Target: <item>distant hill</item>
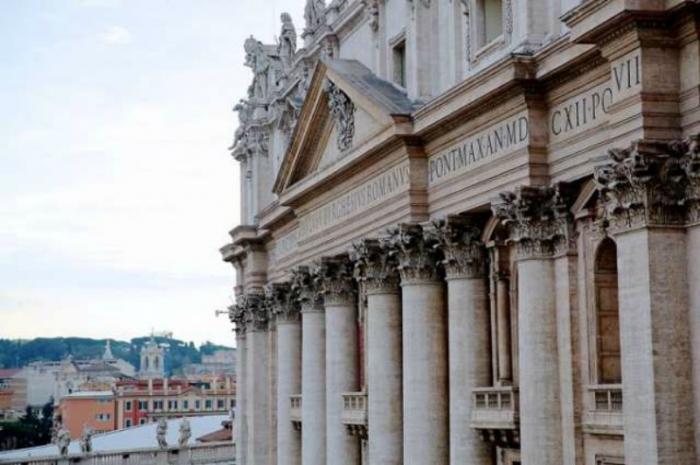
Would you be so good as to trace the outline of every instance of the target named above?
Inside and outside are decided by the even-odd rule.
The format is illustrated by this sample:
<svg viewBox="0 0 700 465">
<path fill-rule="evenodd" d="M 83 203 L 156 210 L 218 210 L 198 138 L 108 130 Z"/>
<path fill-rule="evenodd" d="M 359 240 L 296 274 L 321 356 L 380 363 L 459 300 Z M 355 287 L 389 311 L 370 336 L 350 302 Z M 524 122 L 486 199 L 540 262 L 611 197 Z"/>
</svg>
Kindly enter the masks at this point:
<svg viewBox="0 0 700 465">
<path fill-rule="evenodd" d="M 102 357 L 107 339 L 72 338 L 38 338 L 30 340 L 22 340 L 0 339 L 0 368 L 18 368 L 34 361 L 60 361 L 70 355 L 75 359 L 85 359 Z M 190 363 L 200 363 L 203 355 L 208 355 L 219 349 L 233 349 L 230 347 L 222 346 L 207 342 L 198 347 L 192 342 L 187 342 L 172 338 L 154 337 L 157 342 L 168 347 L 166 354 L 166 368 L 170 374 L 176 374 L 180 372 L 182 367 Z M 138 369 L 140 360 L 139 356 L 141 348 L 145 342 L 149 340 L 151 336 L 145 336 L 125 341 L 110 340 L 112 352 L 115 357 L 123 359 L 131 363 Z"/>
</svg>

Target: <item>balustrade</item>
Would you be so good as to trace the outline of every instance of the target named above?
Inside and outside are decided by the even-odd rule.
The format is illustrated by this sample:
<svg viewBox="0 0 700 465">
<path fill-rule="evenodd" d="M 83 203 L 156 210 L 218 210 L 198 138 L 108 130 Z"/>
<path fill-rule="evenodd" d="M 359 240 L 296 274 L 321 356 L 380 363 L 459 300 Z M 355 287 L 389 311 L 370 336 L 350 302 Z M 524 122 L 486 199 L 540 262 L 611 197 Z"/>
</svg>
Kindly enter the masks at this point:
<svg viewBox="0 0 700 465">
<path fill-rule="evenodd" d="M 594 434 L 623 434 L 623 400 L 622 385 L 618 384 L 609 384 L 607 385 L 593 385 L 587 387 L 586 411 L 584 417 L 583 427 L 586 432 Z"/>
<path fill-rule="evenodd" d="M 367 438 L 367 394 L 364 392 L 353 392 L 351 393 L 343 393 L 343 405 L 342 420 L 349 434 L 363 438 Z"/>
</svg>

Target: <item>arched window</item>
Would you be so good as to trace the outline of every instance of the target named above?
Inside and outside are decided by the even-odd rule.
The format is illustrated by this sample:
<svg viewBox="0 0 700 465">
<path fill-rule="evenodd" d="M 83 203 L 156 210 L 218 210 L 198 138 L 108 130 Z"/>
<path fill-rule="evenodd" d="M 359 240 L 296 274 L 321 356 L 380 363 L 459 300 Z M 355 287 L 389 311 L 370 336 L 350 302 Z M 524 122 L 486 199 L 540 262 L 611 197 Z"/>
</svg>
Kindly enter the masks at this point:
<svg viewBox="0 0 700 465">
<path fill-rule="evenodd" d="M 157 355 L 154 359 L 154 368 L 155 370 L 159 370 L 160 368 L 160 361 L 158 356 Z"/>
<path fill-rule="evenodd" d="M 144 370 L 147 371 L 148 371 L 150 367 L 149 366 L 149 359 L 148 357 L 144 357 Z"/>
<path fill-rule="evenodd" d="M 597 336 L 596 340 L 598 384 L 616 384 L 622 382 L 620 342 L 617 261 L 617 251 L 615 242 L 609 238 L 605 238 L 600 244 L 597 251 L 594 270 L 595 276 L 596 320 Z"/>
</svg>

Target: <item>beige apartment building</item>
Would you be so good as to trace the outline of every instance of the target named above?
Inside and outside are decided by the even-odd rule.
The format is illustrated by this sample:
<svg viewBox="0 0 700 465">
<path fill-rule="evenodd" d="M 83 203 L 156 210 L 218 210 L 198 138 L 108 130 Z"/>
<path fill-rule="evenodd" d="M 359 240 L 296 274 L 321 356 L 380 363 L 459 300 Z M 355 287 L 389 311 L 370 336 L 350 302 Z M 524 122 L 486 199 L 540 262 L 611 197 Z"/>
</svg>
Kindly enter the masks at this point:
<svg viewBox="0 0 700 465">
<path fill-rule="evenodd" d="M 241 168 L 242 224 L 231 231 L 231 242 L 222 248 L 223 258 L 235 267 L 237 303 L 229 309 L 237 340 L 236 464 L 241 465 L 694 465 L 700 462 L 700 18 L 697 2 L 674 0 L 351 0 L 307 0 L 303 29 L 298 32 L 288 15 L 283 15 L 279 40 L 271 45 L 251 37 L 244 46 L 253 76 L 248 98 L 237 105 L 240 122 L 231 151 Z"/>
</svg>

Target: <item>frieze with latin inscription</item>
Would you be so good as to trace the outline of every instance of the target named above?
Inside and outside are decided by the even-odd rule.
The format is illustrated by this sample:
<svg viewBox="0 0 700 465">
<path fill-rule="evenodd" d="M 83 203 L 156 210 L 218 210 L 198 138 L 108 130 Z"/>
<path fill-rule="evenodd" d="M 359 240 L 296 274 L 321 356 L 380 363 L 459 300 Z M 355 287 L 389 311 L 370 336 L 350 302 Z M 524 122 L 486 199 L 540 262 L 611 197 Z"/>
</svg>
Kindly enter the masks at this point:
<svg viewBox="0 0 700 465">
<path fill-rule="evenodd" d="M 407 188 L 410 182 L 410 171 L 408 163 L 404 162 L 353 189 L 347 193 L 309 213 L 300 218 L 298 237 L 299 241 L 325 230 L 341 222 L 366 211 L 366 209 Z"/>
<path fill-rule="evenodd" d="M 428 181 L 430 187 L 442 181 L 464 173 L 478 166 L 510 153 L 526 145 L 529 137 L 529 120 L 525 111 L 469 136 L 459 142 L 428 158 Z"/>
</svg>

